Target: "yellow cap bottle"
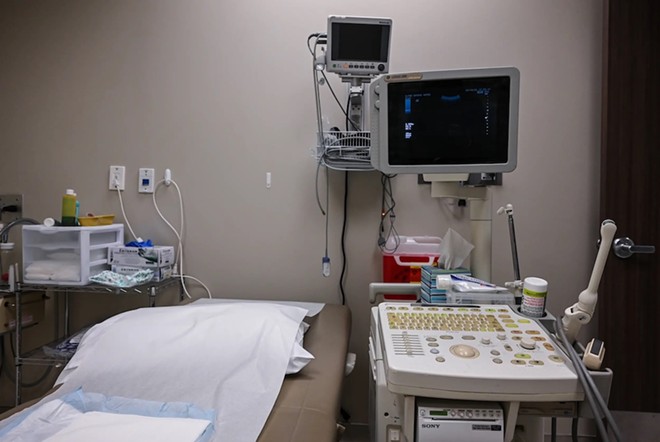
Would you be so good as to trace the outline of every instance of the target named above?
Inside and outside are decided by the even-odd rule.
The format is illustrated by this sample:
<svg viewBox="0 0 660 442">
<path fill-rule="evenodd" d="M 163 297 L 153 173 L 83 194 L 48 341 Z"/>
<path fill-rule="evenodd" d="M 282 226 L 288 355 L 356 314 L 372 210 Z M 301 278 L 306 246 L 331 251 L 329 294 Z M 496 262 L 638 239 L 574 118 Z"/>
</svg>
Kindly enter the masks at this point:
<svg viewBox="0 0 660 442">
<path fill-rule="evenodd" d="M 77 226 L 76 211 L 76 194 L 73 189 L 67 189 L 65 194 L 62 200 L 62 215 L 61 224 L 64 226 Z"/>
</svg>

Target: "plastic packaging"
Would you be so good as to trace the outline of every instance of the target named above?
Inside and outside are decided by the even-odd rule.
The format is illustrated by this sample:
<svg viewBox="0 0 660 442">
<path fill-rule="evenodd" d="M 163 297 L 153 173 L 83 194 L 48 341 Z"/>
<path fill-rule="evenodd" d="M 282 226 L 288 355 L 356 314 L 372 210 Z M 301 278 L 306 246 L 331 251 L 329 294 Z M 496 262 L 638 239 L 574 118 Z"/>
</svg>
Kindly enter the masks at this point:
<svg viewBox="0 0 660 442">
<path fill-rule="evenodd" d="M 515 297 L 511 292 L 484 293 L 474 292 L 462 293 L 451 290 L 447 293 L 446 302 L 448 304 L 467 305 L 469 304 L 474 305 L 487 304 L 510 305 L 515 305 Z"/>
<path fill-rule="evenodd" d="M 528 277 L 524 279 L 523 286 L 523 294 L 520 308 L 520 312 L 525 315 L 531 317 L 539 318 L 544 316 L 545 308 L 545 304 L 548 288 L 548 282 L 542 278 L 534 277 Z"/>
<path fill-rule="evenodd" d="M 75 191 L 72 189 L 67 189 L 65 194 L 62 200 L 62 211 L 61 224 L 64 226 L 77 226 L 76 212 L 77 214 L 77 199 Z"/>
<path fill-rule="evenodd" d="M 119 274 L 109 270 L 106 270 L 94 275 L 90 276 L 89 280 L 96 283 L 122 288 L 127 288 L 142 284 L 151 281 L 154 273 L 152 269 L 143 269 L 131 275 L 127 275 Z"/>
</svg>

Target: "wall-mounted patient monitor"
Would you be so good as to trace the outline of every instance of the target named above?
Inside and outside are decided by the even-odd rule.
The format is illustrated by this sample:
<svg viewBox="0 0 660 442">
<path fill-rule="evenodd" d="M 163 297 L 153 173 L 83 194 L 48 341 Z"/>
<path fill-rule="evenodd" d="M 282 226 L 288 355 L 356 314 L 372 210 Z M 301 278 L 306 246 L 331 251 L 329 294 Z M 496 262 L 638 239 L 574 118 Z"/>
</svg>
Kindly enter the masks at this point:
<svg viewBox="0 0 660 442">
<path fill-rule="evenodd" d="M 492 68 L 380 75 L 370 86 L 371 119 L 371 163 L 374 168 L 385 173 L 493 173 L 514 171 L 517 163 L 517 141 L 519 86 L 519 71 L 514 67 Z"/>
<path fill-rule="evenodd" d="M 363 76 L 373 76 L 389 72 L 389 54 L 392 20 L 387 18 L 328 16 L 327 39 L 326 70 L 340 75 Z"/>
</svg>

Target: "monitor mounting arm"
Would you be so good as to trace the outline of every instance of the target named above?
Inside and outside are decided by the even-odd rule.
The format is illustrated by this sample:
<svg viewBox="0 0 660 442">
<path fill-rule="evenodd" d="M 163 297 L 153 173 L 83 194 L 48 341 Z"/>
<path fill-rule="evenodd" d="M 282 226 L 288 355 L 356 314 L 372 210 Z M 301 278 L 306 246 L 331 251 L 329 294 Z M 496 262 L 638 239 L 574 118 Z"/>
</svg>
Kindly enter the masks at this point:
<svg viewBox="0 0 660 442">
<path fill-rule="evenodd" d="M 602 222 L 600 231 L 601 237 L 599 248 L 594 266 L 589 283 L 587 288 L 580 293 L 577 303 L 567 308 L 562 319 L 563 326 L 569 342 L 573 343 L 582 326 L 590 322 L 594 313 L 598 296 L 597 291 L 607 259 L 617 228 L 615 223 L 611 220 L 607 219 Z"/>
</svg>

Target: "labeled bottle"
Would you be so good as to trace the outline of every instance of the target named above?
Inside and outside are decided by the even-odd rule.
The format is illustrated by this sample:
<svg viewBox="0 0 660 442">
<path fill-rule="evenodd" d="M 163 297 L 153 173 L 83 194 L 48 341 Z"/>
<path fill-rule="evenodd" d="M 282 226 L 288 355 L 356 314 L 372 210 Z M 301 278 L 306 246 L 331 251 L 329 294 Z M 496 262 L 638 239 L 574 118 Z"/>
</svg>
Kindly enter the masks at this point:
<svg viewBox="0 0 660 442">
<path fill-rule="evenodd" d="M 543 317 L 545 313 L 545 306 L 548 289 L 548 282 L 542 278 L 534 277 L 528 277 L 524 279 L 523 286 L 523 294 L 520 309 L 521 313 L 530 317 L 539 318 Z"/>
<path fill-rule="evenodd" d="M 64 226 L 77 226 L 76 211 L 76 205 L 77 201 L 76 194 L 73 189 L 67 189 L 65 194 L 62 200 L 62 213 L 61 224 Z"/>
</svg>

